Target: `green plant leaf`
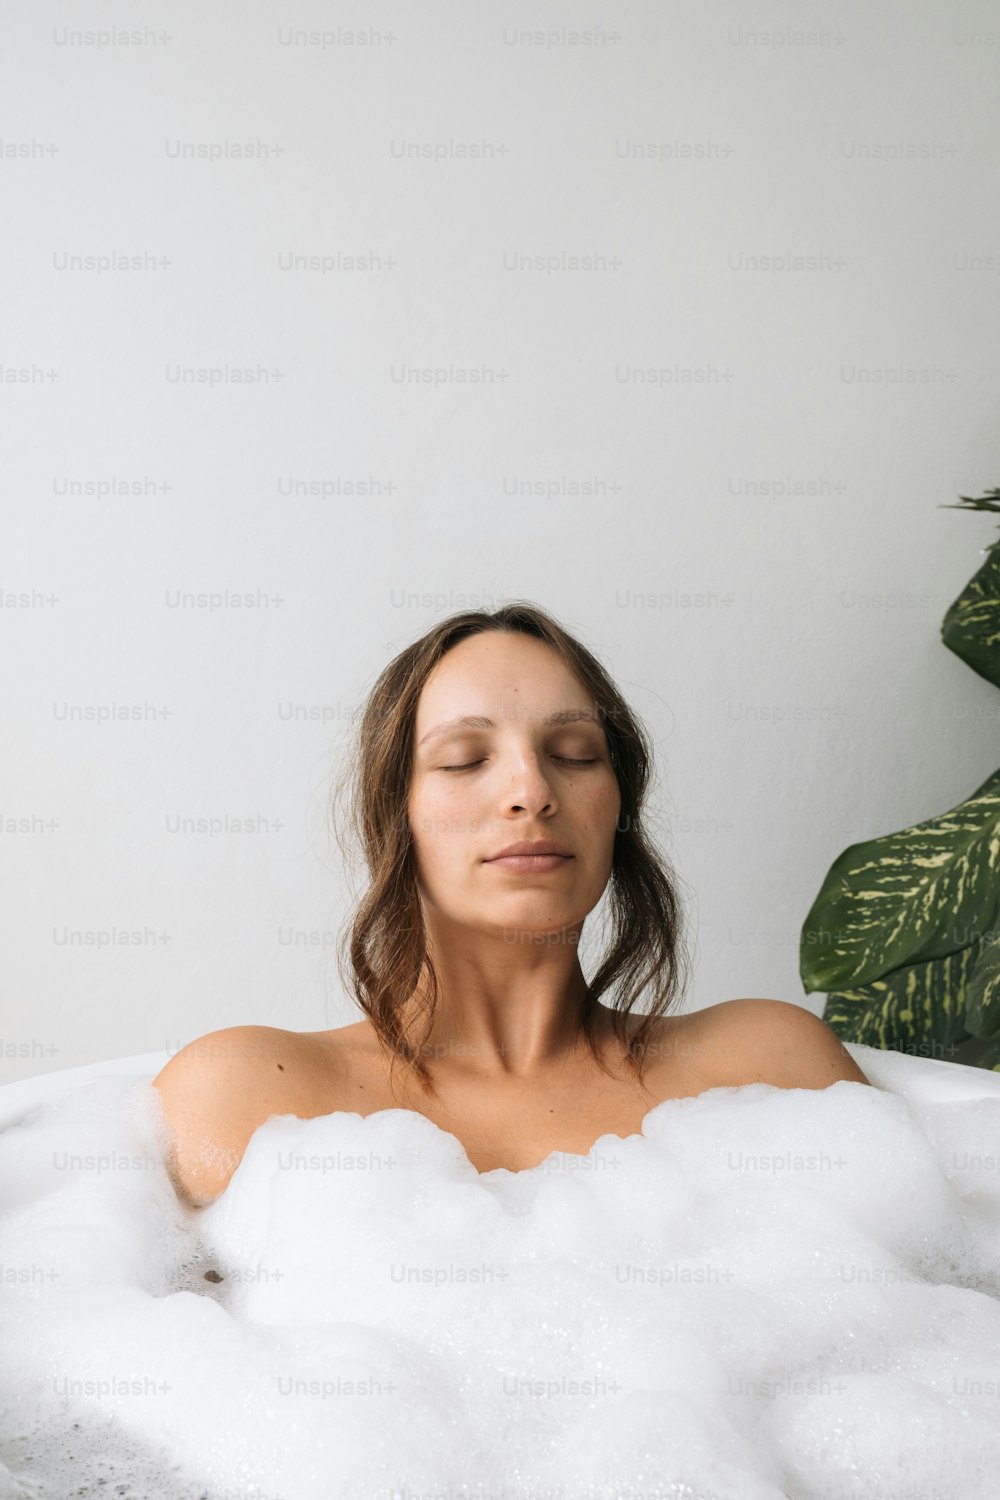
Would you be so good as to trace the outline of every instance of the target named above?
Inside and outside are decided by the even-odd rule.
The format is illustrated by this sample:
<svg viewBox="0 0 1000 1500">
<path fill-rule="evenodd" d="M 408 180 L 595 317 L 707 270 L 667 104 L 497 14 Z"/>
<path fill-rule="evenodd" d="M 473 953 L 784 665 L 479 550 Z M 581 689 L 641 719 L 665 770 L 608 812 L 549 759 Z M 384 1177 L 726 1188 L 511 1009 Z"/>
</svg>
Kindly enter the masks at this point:
<svg viewBox="0 0 1000 1500">
<path fill-rule="evenodd" d="M 968 987 L 965 1003 L 965 1023 L 970 1033 L 981 1038 L 1000 1039 L 1000 930 L 995 930 L 984 935 L 980 953 Z"/>
<path fill-rule="evenodd" d="M 841 1039 L 876 1047 L 953 1060 L 954 1047 L 970 1035 L 964 1017 L 966 994 L 979 958 L 981 939 L 951 956 L 912 965 L 864 986 L 829 995 L 822 1016 Z"/>
<path fill-rule="evenodd" d="M 849 846 L 832 864 L 804 923 L 800 943 L 800 974 L 806 992 L 857 989 L 914 963 L 952 955 L 994 926 L 1000 899 L 1000 774 L 997 770 L 966 802 L 919 825 Z"/>
<path fill-rule="evenodd" d="M 1000 488 L 995 488 L 987 491 L 983 497 L 959 496 L 961 504 L 943 505 L 938 508 L 955 508 L 964 510 L 991 511 L 1000 511 Z"/>
<path fill-rule="evenodd" d="M 973 670 L 996 686 L 1000 686 L 1000 549 L 995 542 L 989 550 L 985 561 L 944 615 L 941 627 L 941 634 L 944 644 Z"/>
</svg>

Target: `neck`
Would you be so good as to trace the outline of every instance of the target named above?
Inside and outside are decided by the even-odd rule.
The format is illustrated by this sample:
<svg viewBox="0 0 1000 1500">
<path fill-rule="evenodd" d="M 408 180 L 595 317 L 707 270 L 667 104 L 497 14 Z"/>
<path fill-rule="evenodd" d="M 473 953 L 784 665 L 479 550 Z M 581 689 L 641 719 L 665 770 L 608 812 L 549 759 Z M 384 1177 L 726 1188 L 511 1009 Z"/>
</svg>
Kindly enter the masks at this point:
<svg viewBox="0 0 1000 1500">
<path fill-rule="evenodd" d="M 447 974 L 439 978 L 439 991 L 431 1025 L 421 1045 L 427 1012 L 426 975 L 404 1008 L 403 1021 L 412 1044 L 422 1046 L 421 1058 L 433 1071 L 470 1074 L 485 1079 L 508 1077 L 538 1080 L 589 1052 L 581 1019 L 588 988 L 578 965 L 567 982 L 557 986 L 540 982 L 537 974 L 507 974 L 503 983 L 485 983 L 481 976 Z M 599 1042 L 607 1036 L 607 1010 L 600 1005 L 595 1016 L 595 1029 Z"/>
</svg>

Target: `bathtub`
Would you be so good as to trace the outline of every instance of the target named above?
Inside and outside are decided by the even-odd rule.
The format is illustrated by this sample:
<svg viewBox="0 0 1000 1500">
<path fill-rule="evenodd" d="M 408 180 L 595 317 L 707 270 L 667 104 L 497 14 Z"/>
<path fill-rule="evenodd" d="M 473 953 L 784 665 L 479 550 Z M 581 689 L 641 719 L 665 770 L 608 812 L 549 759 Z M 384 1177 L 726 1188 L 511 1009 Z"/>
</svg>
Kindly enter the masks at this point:
<svg viewBox="0 0 1000 1500">
<path fill-rule="evenodd" d="M 586 1156 L 557 1152 L 531 1171 L 477 1174 L 456 1139 L 412 1111 L 273 1117 L 254 1134 L 225 1194 L 197 1214 L 178 1205 L 160 1162 L 126 1155 L 142 1142 L 137 1117 L 117 1116 L 117 1102 L 168 1062 L 166 1050 L 46 1074 L 0 1087 L 0 1492 L 2 1500 L 57 1500 L 98 1493 L 165 1500 L 743 1500 L 995 1500 L 1000 1460 L 1000 1073 L 847 1043 L 874 1089 L 842 1080 L 825 1090 L 721 1089 L 654 1107 L 637 1136 L 604 1136 Z M 122 1170 L 54 1170 L 56 1148 L 99 1151 L 120 1140 Z M 30 1267 L 39 1284 L 4 1284 Z"/>
</svg>

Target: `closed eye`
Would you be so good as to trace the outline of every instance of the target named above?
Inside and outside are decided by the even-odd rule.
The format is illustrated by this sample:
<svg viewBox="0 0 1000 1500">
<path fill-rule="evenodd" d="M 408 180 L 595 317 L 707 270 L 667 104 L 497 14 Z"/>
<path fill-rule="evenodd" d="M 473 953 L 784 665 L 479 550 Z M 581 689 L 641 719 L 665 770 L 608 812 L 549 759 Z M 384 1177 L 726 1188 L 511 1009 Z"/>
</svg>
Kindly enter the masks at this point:
<svg viewBox="0 0 1000 1500">
<path fill-rule="evenodd" d="M 597 763 L 597 758 L 585 759 L 577 759 L 556 756 L 556 759 L 572 765 L 587 765 Z M 438 769 L 446 771 L 460 771 L 466 769 L 470 769 L 483 762 L 477 761 L 463 765 L 445 766 Z"/>
</svg>

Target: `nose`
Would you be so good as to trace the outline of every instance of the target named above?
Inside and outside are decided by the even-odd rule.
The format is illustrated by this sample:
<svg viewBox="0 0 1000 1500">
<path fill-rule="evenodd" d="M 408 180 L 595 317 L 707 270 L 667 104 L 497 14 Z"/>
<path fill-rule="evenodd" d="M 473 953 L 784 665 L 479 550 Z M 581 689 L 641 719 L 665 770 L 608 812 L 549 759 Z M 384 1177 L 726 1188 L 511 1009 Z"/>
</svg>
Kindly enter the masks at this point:
<svg viewBox="0 0 1000 1500">
<path fill-rule="evenodd" d="M 514 799 L 510 804 L 510 810 L 540 812 L 551 808 L 554 804 L 552 788 L 538 755 L 526 754 L 519 761 L 516 768 L 512 770 L 508 787 L 508 796 Z"/>
</svg>

